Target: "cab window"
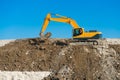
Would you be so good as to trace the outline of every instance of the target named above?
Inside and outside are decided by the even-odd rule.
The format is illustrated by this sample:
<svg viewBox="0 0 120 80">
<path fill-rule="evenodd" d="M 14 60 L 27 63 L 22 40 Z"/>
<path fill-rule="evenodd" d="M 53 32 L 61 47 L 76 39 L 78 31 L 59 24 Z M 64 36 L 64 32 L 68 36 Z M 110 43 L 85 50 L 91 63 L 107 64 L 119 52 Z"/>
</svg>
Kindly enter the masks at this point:
<svg viewBox="0 0 120 80">
<path fill-rule="evenodd" d="M 81 34 L 83 33 L 81 32 L 83 32 L 81 28 L 77 29 L 74 29 L 73 32 L 73 36 L 77 36 Z"/>
<path fill-rule="evenodd" d="M 80 30 L 78 29 L 74 29 L 73 35 L 76 36 L 80 34 Z"/>
</svg>

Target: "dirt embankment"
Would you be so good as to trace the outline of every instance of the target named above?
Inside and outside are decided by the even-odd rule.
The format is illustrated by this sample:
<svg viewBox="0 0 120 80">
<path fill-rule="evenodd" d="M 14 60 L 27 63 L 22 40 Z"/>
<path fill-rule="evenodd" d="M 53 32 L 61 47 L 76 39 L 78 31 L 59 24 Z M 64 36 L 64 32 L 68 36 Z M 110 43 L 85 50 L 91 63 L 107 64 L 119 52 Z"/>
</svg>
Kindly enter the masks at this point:
<svg viewBox="0 0 120 80">
<path fill-rule="evenodd" d="M 113 65 L 115 69 L 116 69 L 119 75 L 119 80 L 120 78 L 120 45 L 109 45 L 111 46 L 109 47 L 114 49 L 116 53 L 115 57 L 115 61 L 114 65 Z"/>
<path fill-rule="evenodd" d="M 75 80 L 119 80 L 120 78 L 119 73 L 120 73 L 119 69 L 120 71 L 120 54 L 120 45 L 107 45 L 106 47 L 104 41 L 102 45 L 95 46 L 91 45 L 71 45 L 69 44 L 69 40 L 61 39 L 50 39 L 45 41 L 38 38 L 34 39 L 18 40 L 14 42 L 12 42 L 2 47 L 0 47 L 0 70 L 5 71 L 51 71 L 52 73 L 51 75 L 44 79 L 49 80 L 54 77 L 57 80 L 58 77 L 60 80 L 64 79 Z"/>
</svg>

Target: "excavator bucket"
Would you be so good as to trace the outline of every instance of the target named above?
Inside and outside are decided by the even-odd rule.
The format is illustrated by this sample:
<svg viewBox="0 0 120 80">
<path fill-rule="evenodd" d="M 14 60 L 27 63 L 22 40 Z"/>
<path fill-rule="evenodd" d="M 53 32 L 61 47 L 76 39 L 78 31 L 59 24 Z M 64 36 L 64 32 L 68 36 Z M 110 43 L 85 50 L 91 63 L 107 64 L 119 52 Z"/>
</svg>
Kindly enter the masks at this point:
<svg viewBox="0 0 120 80">
<path fill-rule="evenodd" d="M 49 32 L 48 31 L 45 35 L 45 38 L 50 38 L 52 34 Z"/>
<path fill-rule="evenodd" d="M 40 33 L 40 38 L 45 39 L 46 39 L 50 38 L 52 34 L 49 32 L 48 31 L 45 35 L 42 33 Z"/>
</svg>

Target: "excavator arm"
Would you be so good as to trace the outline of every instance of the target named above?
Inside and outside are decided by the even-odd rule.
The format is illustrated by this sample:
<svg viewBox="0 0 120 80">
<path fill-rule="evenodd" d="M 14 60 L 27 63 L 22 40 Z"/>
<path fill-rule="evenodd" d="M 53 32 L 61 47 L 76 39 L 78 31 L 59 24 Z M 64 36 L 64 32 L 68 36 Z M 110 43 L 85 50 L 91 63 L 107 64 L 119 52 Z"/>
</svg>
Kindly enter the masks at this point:
<svg viewBox="0 0 120 80">
<path fill-rule="evenodd" d="M 80 28 L 78 24 L 77 25 L 76 21 L 70 18 L 64 16 L 58 15 L 60 14 L 56 14 L 54 15 L 58 18 L 52 18 L 50 13 L 48 13 L 44 21 L 40 34 L 41 38 L 42 37 L 44 36 L 43 32 L 44 33 L 50 21 L 54 21 L 58 22 L 67 23 L 71 25 L 74 29 L 79 28 Z M 50 34 L 48 34 L 48 37 L 52 35 Z"/>
</svg>

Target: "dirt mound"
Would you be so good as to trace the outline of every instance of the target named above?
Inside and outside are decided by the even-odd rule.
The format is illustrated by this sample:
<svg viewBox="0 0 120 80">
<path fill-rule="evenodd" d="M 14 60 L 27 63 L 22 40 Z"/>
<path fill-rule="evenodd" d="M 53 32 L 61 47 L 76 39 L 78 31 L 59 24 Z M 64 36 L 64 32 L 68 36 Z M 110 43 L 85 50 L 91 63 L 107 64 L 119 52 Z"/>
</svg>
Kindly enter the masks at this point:
<svg viewBox="0 0 120 80">
<path fill-rule="evenodd" d="M 5 71 L 51 71 L 52 73 L 51 75 L 44 79 L 48 80 L 53 79 L 53 78 L 57 80 L 58 77 L 61 80 L 61 79 L 78 80 L 106 80 L 104 79 L 110 80 L 113 78 L 110 75 L 106 74 L 103 75 L 104 71 L 102 70 L 110 71 L 105 69 L 109 67 L 103 67 L 107 64 L 104 64 L 106 58 L 102 58 L 108 56 L 108 54 L 104 55 L 99 52 L 103 50 L 99 46 L 85 45 L 71 45 L 69 44 L 69 40 L 61 39 L 54 39 L 42 40 L 38 38 L 36 38 L 34 39 L 16 40 L 16 41 L 6 45 L 2 47 L 0 47 L 0 70 Z M 108 49 L 112 48 L 113 49 L 117 52 L 116 58 L 113 61 L 117 60 L 117 64 L 116 62 L 114 66 L 112 66 L 114 71 L 114 68 L 119 74 L 120 66 L 118 63 L 120 63 L 120 61 L 119 56 L 120 58 L 119 51 L 120 45 L 114 46 L 115 45 L 111 45 Z M 115 75 L 117 76 L 113 76 L 115 80 L 119 79 L 119 75 Z M 104 76 L 110 76 L 111 78 L 106 77 Z M 113 64 L 109 62 L 111 66 Z M 106 48 L 104 51 L 107 50 Z"/>
</svg>

